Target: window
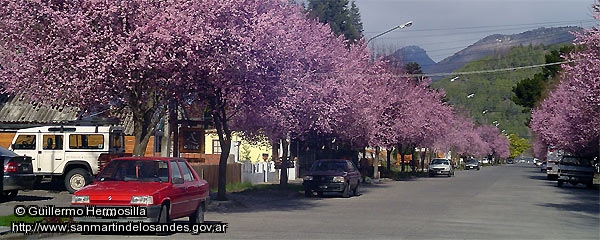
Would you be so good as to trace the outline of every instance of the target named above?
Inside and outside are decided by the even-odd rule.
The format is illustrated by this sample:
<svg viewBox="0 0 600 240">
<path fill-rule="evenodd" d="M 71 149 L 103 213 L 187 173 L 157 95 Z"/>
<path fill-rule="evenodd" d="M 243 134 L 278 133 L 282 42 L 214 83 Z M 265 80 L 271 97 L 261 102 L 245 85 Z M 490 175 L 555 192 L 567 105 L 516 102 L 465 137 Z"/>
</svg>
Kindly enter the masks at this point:
<svg viewBox="0 0 600 240">
<path fill-rule="evenodd" d="M 124 135 L 122 131 L 115 131 L 110 134 L 110 144 L 111 148 L 115 148 L 117 149 L 124 148 Z"/>
<path fill-rule="evenodd" d="M 104 136 L 101 134 L 73 134 L 69 135 L 69 148 L 72 149 L 102 149 L 104 146 Z"/>
<path fill-rule="evenodd" d="M 62 150 L 63 148 L 63 139 L 62 135 L 43 135 L 43 144 L 44 142 L 43 149 L 46 150 Z"/>
<path fill-rule="evenodd" d="M 184 178 L 184 181 L 194 181 L 194 177 L 191 171 L 186 163 L 182 161 L 178 161 L 179 165 L 182 170 Z"/>
<path fill-rule="evenodd" d="M 219 154 L 221 153 L 221 149 L 220 142 L 219 140 L 213 140 L 213 154 Z"/>
<path fill-rule="evenodd" d="M 178 165 L 176 161 L 171 161 L 169 165 L 170 165 L 172 180 L 173 180 L 177 178 L 181 179 L 181 173 L 179 169 Z"/>
<path fill-rule="evenodd" d="M 16 140 L 13 146 L 12 145 L 13 149 L 30 150 L 35 150 L 36 148 L 36 144 L 35 146 L 36 140 L 36 136 L 34 135 L 19 135 Z"/>
</svg>

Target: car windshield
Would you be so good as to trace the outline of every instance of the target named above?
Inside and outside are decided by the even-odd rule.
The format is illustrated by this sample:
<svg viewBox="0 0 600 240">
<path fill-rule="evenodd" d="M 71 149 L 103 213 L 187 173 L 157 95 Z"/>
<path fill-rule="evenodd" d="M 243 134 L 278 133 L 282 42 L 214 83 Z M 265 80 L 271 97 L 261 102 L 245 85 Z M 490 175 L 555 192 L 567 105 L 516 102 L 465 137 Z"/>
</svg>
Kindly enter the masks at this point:
<svg viewBox="0 0 600 240">
<path fill-rule="evenodd" d="M 168 182 L 169 178 L 168 171 L 168 166 L 167 162 L 158 160 L 152 161 L 144 160 L 146 161 L 117 160 L 113 160 L 107 164 L 107 165 L 98 177 L 98 181 L 140 181 L 163 182 Z"/>
<path fill-rule="evenodd" d="M 592 166 L 592 159 L 588 158 L 577 157 L 571 156 L 564 156 L 560 162 L 561 165 L 583 166 L 587 167 Z"/>
<path fill-rule="evenodd" d="M 346 171 L 346 164 L 345 162 L 337 161 L 318 161 L 312 166 L 311 170 L 314 171 L 329 171 L 342 172 Z"/>
<path fill-rule="evenodd" d="M 468 163 L 466 164 L 476 164 L 479 162 L 475 160 L 470 160 L 466 162 Z"/>
<path fill-rule="evenodd" d="M 449 164 L 448 160 L 442 159 L 433 159 L 431 163 L 432 164 L 440 164 L 449 165 Z"/>
</svg>

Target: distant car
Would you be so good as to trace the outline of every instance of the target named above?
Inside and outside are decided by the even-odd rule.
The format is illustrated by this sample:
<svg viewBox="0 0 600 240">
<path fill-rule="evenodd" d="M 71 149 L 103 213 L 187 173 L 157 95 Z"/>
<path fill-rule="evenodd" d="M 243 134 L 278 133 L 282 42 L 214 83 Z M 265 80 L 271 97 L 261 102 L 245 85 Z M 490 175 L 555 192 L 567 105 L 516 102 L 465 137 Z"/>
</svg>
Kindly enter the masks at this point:
<svg viewBox="0 0 600 240">
<path fill-rule="evenodd" d="M 117 218 L 111 217 L 107 218 L 97 217 L 75 217 L 73 221 L 84 222 L 91 222 L 136 221 L 166 223 L 174 219 L 185 217 L 189 217 L 191 223 L 202 223 L 209 198 L 209 187 L 207 182 L 200 178 L 186 160 L 179 158 L 149 157 L 127 157 L 114 159 L 108 163 L 98 175 L 93 183 L 77 191 L 72 195 L 72 206 L 91 205 L 106 207 L 111 206 L 142 206 L 147 208 L 145 217 L 121 217 Z"/>
<path fill-rule="evenodd" d="M 0 159 L 2 159 L 4 166 L 2 191 L 0 193 L 0 200 L 11 200 L 17 195 L 19 190 L 32 189 L 36 178 L 33 173 L 32 158 L 28 156 L 21 156 L 5 148 L 0 147 Z"/>
<path fill-rule="evenodd" d="M 480 170 L 480 166 L 479 161 L 475 160 L 470 160 L 466 162 L 465 167 L 466 170 L 473 169 L 475 169 Z"/>
<path fill-rule="evenodd" d="M 541 172 L 545 172 L 547 171 L 546 167 L 547 169 L 547 164 L 545 161 L 541 163 L 540 168 Z"/>
<path fill-rule="evenodd" d="M 446 175 L 450 177 L 454 175 L 454 168 L 450 160 L 446 159 L 436 158 L 431 161 L 428 168 L 428 173 L 430 177 L 432 177 L 438 175 Z"/>
<path fill-rule="evenodd" d="M 350 160 L 338 159 L 324 159 L 315 161 L 314 163 L 306 175 L 303 180 L 303 185 L 306 198 L 313 196 L 313 192 L 315 192 L 322 197 L 324 192 L 338 192 L 342 194 L 342 197 L 349 197 L 353 195 L 357 196 L 360 195 L 360 183 L 361 175 L 357 167 Z"/>
</svg>

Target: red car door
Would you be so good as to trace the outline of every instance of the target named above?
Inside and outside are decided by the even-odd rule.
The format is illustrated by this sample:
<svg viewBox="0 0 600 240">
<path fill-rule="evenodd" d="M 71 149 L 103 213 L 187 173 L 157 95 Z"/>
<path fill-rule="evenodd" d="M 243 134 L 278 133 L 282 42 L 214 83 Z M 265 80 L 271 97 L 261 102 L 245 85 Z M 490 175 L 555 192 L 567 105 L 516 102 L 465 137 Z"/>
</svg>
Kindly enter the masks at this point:
<svg viewBox="0 0 600 240">
<path fill-rule="evenodd" d="M 186 184 L 184 180 L 183 176 L 178 164 L 177 160 L 172 160 L 169 162 L 170 174 L 171 172 L 172 193 L 170 197 L 171 201 L 170 218 L 172 219 L 177 218 L 182 216 L 185 211 L 186 197 L 187 192 L 186 191 Z"/>
<path fill-rule="evenodd" d="M 185 206 L 182 210 L 182 214 L 188 215 L 194 213 L 196 209 L 200 202 L 200 190 L 198 180 L 194 178 L 192 171 L 186 162 L 181 159 L 178 163 L 183 175 L 184 181 L 185 191 L 186 193 L 184 197 L 184 201 L 186 202 Z"/>
</svg>

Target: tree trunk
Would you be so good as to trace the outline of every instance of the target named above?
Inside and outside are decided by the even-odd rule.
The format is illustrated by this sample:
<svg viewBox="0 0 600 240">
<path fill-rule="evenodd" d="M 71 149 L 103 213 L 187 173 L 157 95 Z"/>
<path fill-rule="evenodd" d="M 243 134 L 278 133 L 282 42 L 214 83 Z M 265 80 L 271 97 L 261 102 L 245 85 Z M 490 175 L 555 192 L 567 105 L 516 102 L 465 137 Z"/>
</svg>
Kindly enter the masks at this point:
<svg viewBox="0 0 600 240">
<path fill-rule="evenodd" d="M 416 159 L 412 158 L 414 157 L 415 147 L 415 146 L 410 145 L 411 161 L 411 169 L 414 174 L 416 171 Z"/>
<path fill-rule="evenodd" d="M 391 171 L 391 162 L 392 148 L 388 148 L 386 149 L 387 153 L 387 169 L 388 175 Z"/>
<path fill-rule="evenodd" d="M 163 114 L 164 114 L 165 109 L 164 105 L 156 105 L 156 103 L 160 101 L 157 99 L 149 98 L 153 100 L 149 100 L 145 104 L 135 105 L 136 106 L 130 105 L 129 107 L 131 108 L 134 125 L 134 134 L 135 138 L 134 143 L 133 156 L 144 156 L 150 138 L 154 133 L 154 131 Z"/>
<path fill-rule="evenodd" d="M 405 160 L 404 155 L 403 148 L 402 144 L 398 144 L 398 151 L 400 155 L 401 163 L 401 172 L 404 173 L 405 171 Z"/>
<path fill-rule="evenodd" d="M 374 179 L 378 179 L 379 177 L 379 172 L 378 168 L 379 160 L 379 147 L 376 147 L 376 149 L 375 153 L 373 166 L 374 170 L 374 176 L 373 174 Z"/>
<path fill-rule="evenodd" d="M 281 161 L 280 182 L 280 187 L 281 189 L 285 189 L 287 188 L 288 180 L 288 163 L 289 159 L 288 154 L 288 149 L 289 143 L 286 138 L 281 141 L 282 143 L 282 157 Z"/>
<path fill-rule="evenodd" d="M 179 157 L 179 128 L 177 112 L 177 104 L 175 103 L 171 103 L 169 108 L 168 125 L 168 135 L 166 131 L 164 135 L 170 136 L 172 136 L 173 155 L 171 156 L 175 157 Z M 169 148 L 164 149 L 168 152 L 171 149 Z M 169 156 L 168 153 L 167 156 Z"/>
<path fill-rule="evenodd" d="M 421 172 L 424 172 L 424 167 L 425 157 L 428 149 L 425 149 L 425 151 L 420 152 L 419 157 L 420 155 L 421 165 L 420 163 L 421 167 Z"/>
<path fill-rule="evenodd" d="M 231 147 L 231 130 L 229 129 L 226 112 L 226 107 L 225 100 L 221 98 L 219 94 L 209 101 L 211 109 L 213 121 L 215 127 L 218 135 L 221 148 L 221 151 L 219 163 L 218 187 L 217 200 L 222 201 L 227 200 L 226 194 L 227 166 L 227 161 L 229 156 L 229 152 Z"/>
</svg>

